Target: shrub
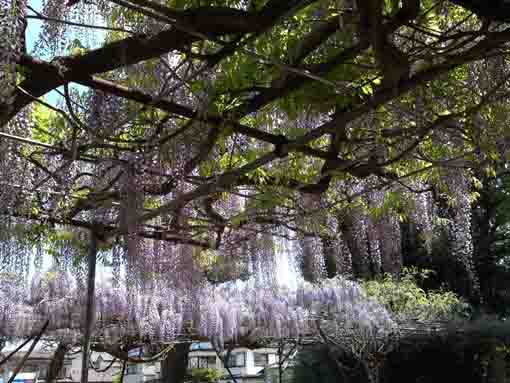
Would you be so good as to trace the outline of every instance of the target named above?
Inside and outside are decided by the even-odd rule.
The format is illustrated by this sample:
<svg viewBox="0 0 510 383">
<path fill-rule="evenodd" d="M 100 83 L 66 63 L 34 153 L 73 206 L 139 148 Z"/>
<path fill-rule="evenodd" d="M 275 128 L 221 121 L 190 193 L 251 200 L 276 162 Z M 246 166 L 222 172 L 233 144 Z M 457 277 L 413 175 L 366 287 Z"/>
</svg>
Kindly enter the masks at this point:
<svg viewBox="0 0 510 383">
<path fill-rule="evenodd" d="M 447 320 L 465 318 L 469 316 L 470 306 L 453 292 L 444 290 L 426 291 L 419 286 L 418 282 L 428 278 L 433 271 L 427 270 L 421 270 L 414 268 L 404 268 L 400 281 L 388 274 L 384 275 L 381 279 L 363 282 L 362 285 L 368 295 L 374 298 L 392 312 L 396 319 L 402 321 L 414 319 L 421 320 Z"/>
<path fill-rule="evenodd" d="M 192 383 L 211 383 L 216 382 L 221 379 L 222 375 L 220 370 L 212 368 L 196 368 L 191 370 L 190 374 Z"/>
</svg>

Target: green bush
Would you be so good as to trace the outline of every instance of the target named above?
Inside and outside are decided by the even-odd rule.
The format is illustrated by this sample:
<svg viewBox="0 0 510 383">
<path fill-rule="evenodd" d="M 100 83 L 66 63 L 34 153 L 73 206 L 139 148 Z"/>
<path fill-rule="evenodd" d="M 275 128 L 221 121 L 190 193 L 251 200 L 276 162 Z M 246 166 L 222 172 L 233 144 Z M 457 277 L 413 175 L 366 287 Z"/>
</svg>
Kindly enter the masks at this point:
<svg viewBox="0 0 510 383">
<path fill-rule="evenodd" d="M 393 313 L 397 320 L 408 320 L 412 319 L 423 320 L 447 320 L 465 318 L 469 315 L 470 306 L 453 292 L 444 290 L 429 291 L 427 292 L 420 287 L 418 283 L 429 277 L 432 271 L 428 270 L 421 270 L 414 268 L 404 268 L 400 281 L 388 274 L 384 275 L 381 279 L 363 282 L 362 284 L 367 294 L 375 299 L 386 307 L 389 311 Z"/>
<path fill-rule="evenodd" d="M 221 379 L 222 375 L 221 371 L 219 369 L 211 368 L 196 368 L 191 370 L 190 374 L 192 383 L 211 383 L 216 382 Z"/>
</svg>

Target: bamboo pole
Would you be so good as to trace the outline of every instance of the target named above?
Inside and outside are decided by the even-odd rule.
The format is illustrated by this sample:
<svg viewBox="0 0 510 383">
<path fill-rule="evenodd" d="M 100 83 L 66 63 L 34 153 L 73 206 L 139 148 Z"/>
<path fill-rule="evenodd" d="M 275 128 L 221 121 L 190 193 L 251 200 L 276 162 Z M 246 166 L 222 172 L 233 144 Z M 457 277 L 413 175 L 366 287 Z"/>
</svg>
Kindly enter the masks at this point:
<svg viewBox="0 0 510 383">
<path fill-rule="evenodd" d="M 0 361 L 0 366 L 1 366 L 5 363 L 15 354 L 22 348 L 26 345 L 33 339 L 35 335 L 32 335 L 14 350 L 11 352 Z"/>
<path fill-rule="evenodd" d="M 126 367 L 127 362 L 125 361 L 127 360 L 124 360 L 122 366 L 121 374 L 120 379 L 120 383 L 123 383 Z"/>
<path fill-rule="evenodd" d="M 16 376 L 21 370 L 28 359 L 33 350 L 45 331 L 49 324 L 49 321 L 47 320 L 35 338 L 29 349 L 23 358 L 20 362 L 16 367 L 13 372 L 7 383 L 12 383 L 14 380 Z"/>
<path fill-rule="evenodd" d="M 91 230 L 90 244 L 88 258 L 88 267 L 87 290 L 86 315 L 82 351 L 83 352 L 82 359 L 81 383 L 88 383 L 89 358 L 90 346 L 90 340 L 94 321 L 95 309 L 95 282 L 96 270 L 97 248 L 97 236 L 95 232 Z"/>
<path fill-rule="evenodd" d="M 225 358 L 213 343 L 213 348 L 215 351 L 218 357 L 222 363 L 224 368 L 226 369 L 233 383 L 237 383 L 237 379 L 236 378 L 233 374 L 228 364 L 230 358 L 232 354 L 233 346 L 229 347 L 227 350 Z"/>
</svg>

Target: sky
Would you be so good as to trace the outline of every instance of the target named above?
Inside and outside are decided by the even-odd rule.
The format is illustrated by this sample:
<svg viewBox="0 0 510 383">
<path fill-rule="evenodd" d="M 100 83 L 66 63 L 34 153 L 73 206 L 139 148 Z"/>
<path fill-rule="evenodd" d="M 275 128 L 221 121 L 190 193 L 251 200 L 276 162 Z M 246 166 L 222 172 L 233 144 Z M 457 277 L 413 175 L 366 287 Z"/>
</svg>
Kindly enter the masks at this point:
<svg viewBox="0 0 510 383">
<path fill-rule="evenodd" d="M 30 19 L 27 26 L 26 35 L 26 41 L 27 47 L 29 52 L 31 52 L 35 44 L 37 38 L 39 34 L 42 23 L 38 20 Z M 42 9 L 42 0 L 31 0 L 28 2 L 31 7 L 40 12 Z"/>
<path fill-rule="evenodd" d="M 26 38 L 27 50 L 29 54 L 32 54 L 39 35 L 41 31 L 41 27 L 43 23 L 41 20 L 33 19 L 29 19 L 26 32 Z M 45 101 L 51 104 L 56 106 L 61 97 L 56 91 L 53 91 L 44 96 Z M 37 11 L 42 12 L 43 5 L 42 0 L 29 0 L 28 5 Z M 100 41 L 102 40 L 102 36 L 105 35 L 103 31 L 94 30 L 95 36 Z M 73 84 L 70 86 L 74 89 L 78 89 L 81 91 L 85 91 L 87 88 L 77 84 Z M 100 17 L 98 17 L 97 24 L 103 24 Z M 58 89 L 63 93 L 63 89 L 62 87 Z M 33 14 L 33 12 L 29 11 L 28 14 Z M 77 30 L 75 28 L 71 30 Z"/>
<path fill-rule="evenodd" d="M 29 19 L 26 32 L 26 40 L 27 50 L 29 54 L 33 51 L 36 42 L 39 35 L 41 29 L 42 21 L 34 19 Z M 53 91 L 46 95 L 45 98 L 46 101 L 53 105 L 57 103 L 59 97 L 58 93 Z M 28 4 L 33 8 L 39 12 L 43 11 L 42 10 L 42 0 L 29 0 Z"/>
</svg>

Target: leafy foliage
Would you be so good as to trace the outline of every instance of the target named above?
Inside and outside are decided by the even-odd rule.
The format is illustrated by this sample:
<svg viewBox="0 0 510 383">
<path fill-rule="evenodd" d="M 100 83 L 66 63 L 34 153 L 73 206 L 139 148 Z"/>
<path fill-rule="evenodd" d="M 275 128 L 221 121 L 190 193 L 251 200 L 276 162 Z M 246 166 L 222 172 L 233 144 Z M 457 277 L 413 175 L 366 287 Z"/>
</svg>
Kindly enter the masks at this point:
<svg viewBox="0 0 510 383">
<path fill-rule="evenodd" d="M 479 303 L 492 294 L 491 267 L 506 259 L 506 203 L 499 204 L 499 223 L 484 205 L 492 180 L 506 184 L 502 171 L 508 167 L 510 133 L 508 129 L 509 59 L 510 30 L 503 15 L 490 15 L 470 0 L 441 1 L 229 0 L 45 1 L 42 13 L 25 17 L 26 4 L 20 0 L 0 0 L 0 76 L 7 84 L 0 93 L 0 198 L 2 290 L 1 327 L 8 335 L 24 335 L 42 319 L 50 317 L 52 334 L 84 328 L 74 317 L 83 311 L 88 238 L 98 238 L 99 258 L 111 269 L 111 279 L 98 287 L 96 319 L 88 322 L 104 340 L 172 341 L 182 336 L 207 336 L 220 346 L 227 340 L 236 341 L 246 328 L 261 336 L 291 337 L 310 332 L 309 321 L 333 311 L 336 320 L 369 334 L 388 333 L 395 323 L 381 304 L 401 318 L 439 319 L 462 316 L 464 302 L 459 295 Z M 394 279 L 414 255 L 428 259 L 447 259 L 448 273 L 433 276 L 456 292 L 422 290 L 416 271 L 406 271 L 400 280 Z M 278 259 L 291 255 L 305 279 L 293 290 L 281 287 Z M 23 23 L 44 20 L 40 41 L 32 56 L 20 50 Z M 382 303 L 367 298 L 347 277 L 366 279 L 365 290 Z M 59 88 L 63 91 L 56 105 L 48 105 L 41 97 Z M 50 275 L 41 268 L 42 252 L 55 256 Z M 25 285 L 32 265 L 38 272 L 30 292 Z M 227 281 L 245 279 L 246 289 L 239 293 Z"/>
<path fill-rule="evenodd" d="M 191 380 L 194 383 L 214 383 L 219 381 L 222 377 L 220 370 L 215 368 L 195 368 L 190 370 Z"/>
<path fill-rule="evenodd" d="M 454 292 L 441 290 L 437 291 L 426 291 L 418 285 L 430 276 L 430 270 L 421 270 L 410 268 L 404 268 L 401 277 L 397 280 L 393 275 L 386 274 L 379 280 L 364 281 L 363 286 L 368 295 L 374 298 L 403 321 L 413 319 L 429 321 L 440 320 L 448 320 L 465 318 L 469 313 L 469 305 L 460 298 Z"/>
</svg>

